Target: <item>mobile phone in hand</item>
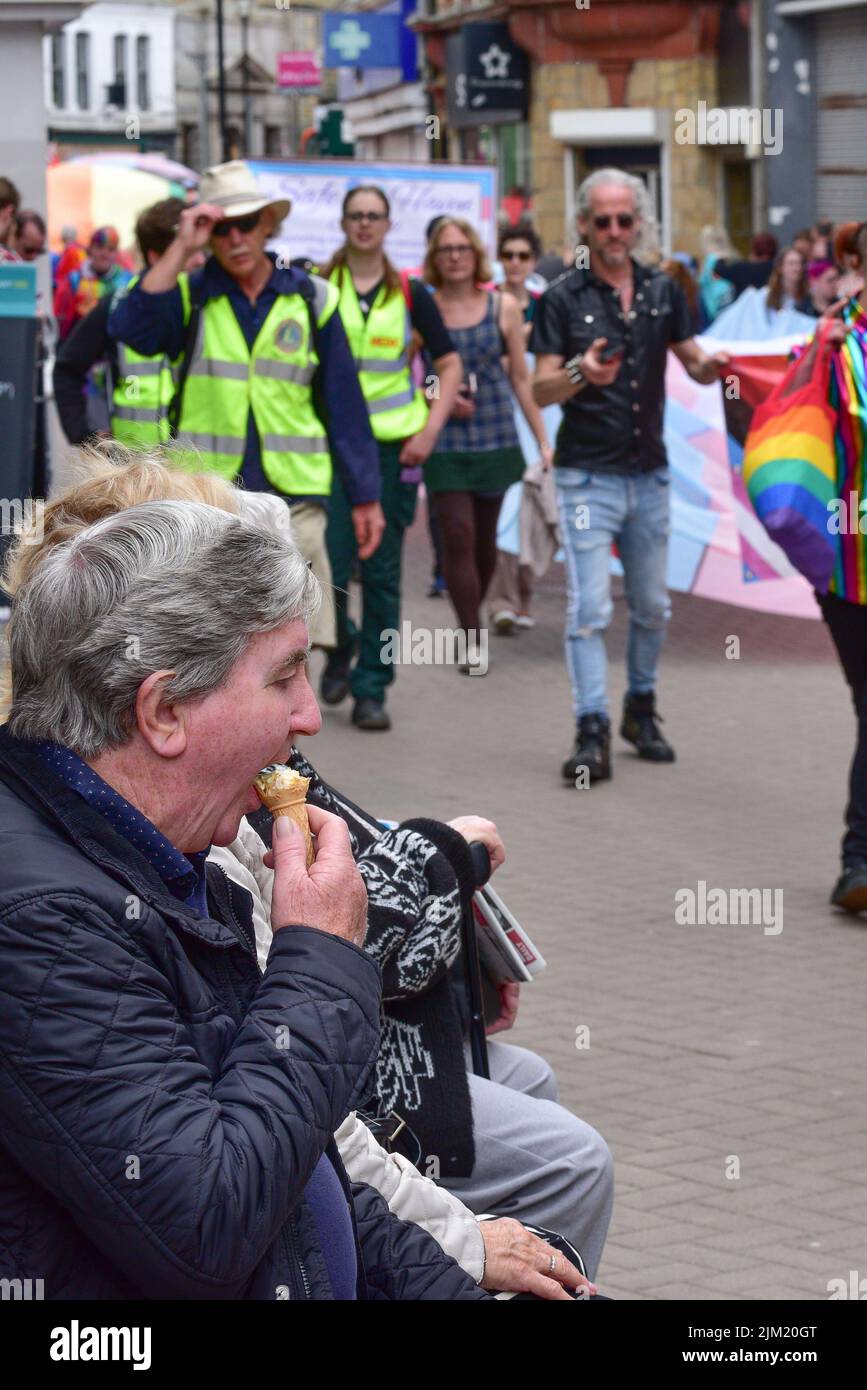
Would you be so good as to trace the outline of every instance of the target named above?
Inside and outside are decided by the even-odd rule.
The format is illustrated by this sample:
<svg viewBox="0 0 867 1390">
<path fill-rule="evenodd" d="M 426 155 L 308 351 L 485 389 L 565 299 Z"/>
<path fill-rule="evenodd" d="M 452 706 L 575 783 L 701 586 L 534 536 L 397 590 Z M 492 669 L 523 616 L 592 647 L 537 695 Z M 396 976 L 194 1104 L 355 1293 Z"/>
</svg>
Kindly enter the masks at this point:
<svg viewBox="0 0 867 1390">
<path fill-rule="evenodd" d="M 603 349 L 601 349 L 598 355 L 600 362 L 607 363 L 617 357 L 622 356 L 625 350 L 625 344 L 621 341 L 609 341 Z"/>
</svg>

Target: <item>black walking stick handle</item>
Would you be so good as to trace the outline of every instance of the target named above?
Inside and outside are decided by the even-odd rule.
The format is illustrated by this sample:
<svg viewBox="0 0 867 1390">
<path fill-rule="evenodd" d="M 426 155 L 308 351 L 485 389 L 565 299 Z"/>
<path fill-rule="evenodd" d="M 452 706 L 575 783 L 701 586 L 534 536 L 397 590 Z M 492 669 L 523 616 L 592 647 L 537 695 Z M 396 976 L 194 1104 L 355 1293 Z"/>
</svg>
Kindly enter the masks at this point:
<svg viewBox="0 0 867 1390">
<path fill-rule="evenodd" d="M 469 1033 L 474 1074 L 487 1078 L 491 1075 L 489 1071 L 482 1000 L 481 975 L 472 902 L 464 915 L 462 926 L 463 943 L 469 1001 L 470 1021 Z M 481 842 L 471 842 L 469 846 L 477 889 L 486 883 L 491 873 L 491 861 L 487 847 Z"/>
<path fill-rule="evenodd" d="M 484 842 L 470 842 L 469 848 L 473 864 L 476 888 L 480 888 L 486 884 L 491 875 L 491 861 L 489 852 Z"/>
</svg>

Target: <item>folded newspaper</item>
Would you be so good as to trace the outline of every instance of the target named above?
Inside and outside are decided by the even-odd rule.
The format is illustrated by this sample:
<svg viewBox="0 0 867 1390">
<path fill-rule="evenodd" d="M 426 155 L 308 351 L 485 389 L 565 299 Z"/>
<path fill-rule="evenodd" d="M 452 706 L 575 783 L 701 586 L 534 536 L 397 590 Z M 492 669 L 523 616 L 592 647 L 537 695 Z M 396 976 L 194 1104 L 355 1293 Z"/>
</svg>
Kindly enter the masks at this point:
<svg viewBox="0 0 867 1390">
<path fill-rule="evenodd" d="M 528 935 L 489 884 L 474 894 L 473 905 L 480 964 L 483 970 L 494 981 L 528 982 L 546 967 L 546 962 Z"/>
</svg>

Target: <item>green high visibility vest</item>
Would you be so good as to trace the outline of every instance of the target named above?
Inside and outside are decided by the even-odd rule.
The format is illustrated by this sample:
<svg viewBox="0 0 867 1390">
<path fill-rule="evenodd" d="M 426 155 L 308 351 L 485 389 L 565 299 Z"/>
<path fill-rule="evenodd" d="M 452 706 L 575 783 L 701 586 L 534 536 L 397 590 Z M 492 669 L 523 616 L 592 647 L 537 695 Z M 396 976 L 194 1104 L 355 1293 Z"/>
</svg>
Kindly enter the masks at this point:
<svg viewBox="0 0 867 1390">
<path fill-rule="evenodd" d="M 110 424 L 113 437 L 128 445 L 141 447 L 166 443 L 170 436 L 167 412 L 175 391 L 173 364 L 165 354 L 147 358 L 122 343 L 117 343 L 118 378 L 113 393 Z M 178 283 L 183 299 L 185 320 L 189 315 L 189 282 L 187 274 L 180 274 Z M 126 289 L 131 289 L 140 277 L 136 277 Z"/>
<path fill-rule="evenodd" d="M 241 472 L 246 442 L 248 412 L 252 409 L 260 440 L 262 469 L 271 485 L 283 495 L 330 495 L 333 472 L 328 439 L 314 407 L 312 383 L 320 359 L 311 338 L 308 304 L 299 292 L 277 297 L 258 334 L 251 354 L 227 294 L 208 299 L 202 309 L 183 394 L 177 438 L 172 447 L 173 458 L 183 467 L 196 471 L 212 471 L 231 481 Z M 315 294 L 313 309 L 318 327 L 323 327 L 337 309 L 338 292 L 324 280 L 312 277 Z"/>
<path fill-rule="evenodd" d="M 408 307 L 402 293 L 391 291 L 384 284 L 380 288 L 365 322 L 351 275 L 346 266 L 336 267 L 329 278 L 340 290 L 340 314 L 356 365 L 374 436 L 382 442 L 405 439 L 419 432 L 427 423 L 428 407 L 422 390 L 413 384 L 408 350 L 412 334 L 412 326 Z"/>
</svg>

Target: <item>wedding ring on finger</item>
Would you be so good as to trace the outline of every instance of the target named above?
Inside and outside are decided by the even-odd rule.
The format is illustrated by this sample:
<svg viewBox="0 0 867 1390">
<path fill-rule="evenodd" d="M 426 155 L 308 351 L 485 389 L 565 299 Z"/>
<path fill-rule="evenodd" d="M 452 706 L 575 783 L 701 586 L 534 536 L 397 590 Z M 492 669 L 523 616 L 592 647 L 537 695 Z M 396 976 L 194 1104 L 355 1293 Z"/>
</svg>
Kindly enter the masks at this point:
<svg viewBox="0 0 867 1390">
<path fill-rule="evenodd" d="M 549 1274 L 554 1274 L 556 1267 L 556 1255 L 552 1253 L 550 1257 L 549 1270 Z"/>
</svg>

